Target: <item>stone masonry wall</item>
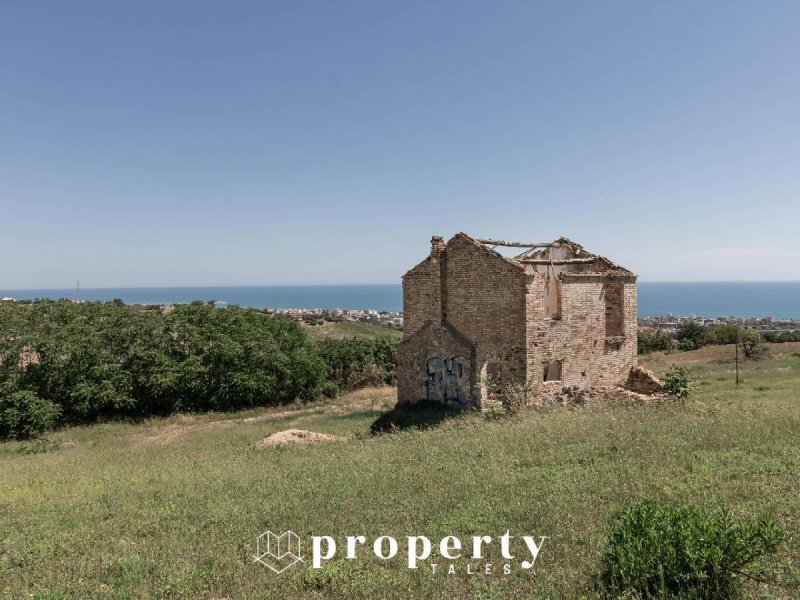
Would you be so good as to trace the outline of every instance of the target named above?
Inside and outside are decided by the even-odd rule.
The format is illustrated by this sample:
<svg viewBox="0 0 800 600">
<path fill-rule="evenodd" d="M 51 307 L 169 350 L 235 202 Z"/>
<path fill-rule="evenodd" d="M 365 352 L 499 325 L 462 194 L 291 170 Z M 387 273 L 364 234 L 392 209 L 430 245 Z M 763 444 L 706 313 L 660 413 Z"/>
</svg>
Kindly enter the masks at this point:
<svg viewBox="0 0 800 600">
<path fill-rule="evenodd" d="M 408 338 L 422 328 L 426 322 L 439 322 L 441 317 L 440 259 L 432 256 L 428 258 L 406 274 L 403 279 L 404 338 Z"/>
<path fill-rule="evenodd" d="M 419 358 L 431 344 L 447 347 L 454 345 L 447 341 L 425 342 L 426 322 L 440 322 L 444 318 L 458 336 L 472 346 L 470 360 L 472 405 L 481 406 L 480 380 L 489 372 L 505 382 L 525 381 L 525 275 L 519 268 L 462 236 L 456 236 L 448 243 L 446 252 L 417 266 L 404 277 L 404 339 L 398 354 L 398 398 L 400 402 L 416 401 L 427 397 L 418 395 L 428 388 L 423 363 Z M 435 291 L 439 282 L 441 293 Z"/>
<path fill-rule="evenodd" d="M 462 357 L 468 361 L 469 368 L 467 373 L 454 373 L 454 375 L 462 375 L 465 379 L 461 382 L 469 397 L 476 382 L 475 374 L 471 371 L 475 358 L 473 345 L 463 337 L 458 335 L 450 328 L 440 323 L 428 322 L 422 329 L 402 341 L 398 350 L 397 381 L 399 402 L 415 402 L 429 397 L 429 378 L 434 380 L 430 360 L 437 359 L 448 362 L 447 367 L 453 366 L 453 358 Z"/>
<path fill-rule="evenodd" d="M 632 275 L 569 273 L 558 267 L 519 267 L 461 233 L 449 240 L 446 249 L 440 238 L 434 238 L 431 255 L 403 277 L 404 337 L 398 352 L 398 400 L 406 403 L 426 399 L 465 402 L 464 394 L 469 394 L 469 403 L 482 409 L 499 398 L 480 382 L 489 376 L 501 385 L 527 382 L 539 391 L 566 386 L 605 387 L 623 384 L 637 361 L 637 279 Z"/>
<path fill-rule="evenodd" d="M 525 274 L 521 269 L 463 237 L 457 235 L 448 243 L 446 276 L 447 298 L 446 314 L 447 321 L 475 345 L 475 360 L 473 367 L 477 382 L 490 374 L 502 384 L 525 381 L 526 374 L 525 303 Z M 476 387 L 473 396 L 473 405 L 482 406 L 487 392 Z"/>
<path fill-rule="evenodd" d="M 529 348 L 527 364 L 529 382 L 537 389 L 555 386 L 607 387 L 623 383 L 631 367 L 636 364 L 637 341 L 636 316 L 636 286 L 634 281 L 621 281 L 621 293 L 614 303 L 623 322 L 623 335 L 610 337 L 606 335 L 606 299 L 609 277 L 570 277 L 566 275 L 561 280 L 561 319 L 548 319 L 544 317 L 540 293 L 541 279 L 529 283 L 527 332 Z M 545 366 L 552 361 L 561 361 L 561 382 L 544 383 L 543 376 Z"/>
</svg>

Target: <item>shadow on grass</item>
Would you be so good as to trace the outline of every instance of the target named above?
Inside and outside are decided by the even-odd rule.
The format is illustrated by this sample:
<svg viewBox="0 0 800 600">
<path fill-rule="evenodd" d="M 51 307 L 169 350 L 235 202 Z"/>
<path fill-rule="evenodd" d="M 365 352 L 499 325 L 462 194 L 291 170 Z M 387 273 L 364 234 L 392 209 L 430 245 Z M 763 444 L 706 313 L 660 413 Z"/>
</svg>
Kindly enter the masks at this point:
<svg viewBox="0 0 800 600">
<path fill-rule="evenodd" d="M 408 403 L 396 406 L 391 410 L 383 414 L 371 424 L 370 431 L 371 435 L 377 435 L 409 429 L 426 429 L 435 427 L 446 420 L 463 416 L 466 408 L 455 406 L 449 406 L 441 403 L 424 400 L 413 404 Z"/>
</svg>

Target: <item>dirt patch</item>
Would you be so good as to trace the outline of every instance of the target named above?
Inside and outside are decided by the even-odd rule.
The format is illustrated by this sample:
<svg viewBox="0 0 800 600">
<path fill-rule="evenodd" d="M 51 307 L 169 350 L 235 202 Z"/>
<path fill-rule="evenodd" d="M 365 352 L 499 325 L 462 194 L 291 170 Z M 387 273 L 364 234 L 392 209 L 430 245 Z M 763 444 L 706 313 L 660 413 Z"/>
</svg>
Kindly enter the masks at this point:
<svg viewBox="0 0 800 600">
<path fill-rule="evenodd" d="M 256 443 L 256 448 L 261 448 L 285 444 L 289 444 L 340 441 L 346 441 L 351 438 L 346 437 L 314 432 L 306 430 L 294 429 L 287 430 L 275 433 L 263 439 Z"/>
</svg>

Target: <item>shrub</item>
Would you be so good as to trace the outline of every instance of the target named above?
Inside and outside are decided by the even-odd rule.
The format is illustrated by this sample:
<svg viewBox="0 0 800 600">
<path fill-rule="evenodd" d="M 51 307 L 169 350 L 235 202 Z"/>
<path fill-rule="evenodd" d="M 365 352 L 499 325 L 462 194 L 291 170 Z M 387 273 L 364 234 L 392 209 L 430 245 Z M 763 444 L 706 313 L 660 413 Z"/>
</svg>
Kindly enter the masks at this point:
<svg viewBox="0 0 800 600">
<path fill-rule="evenodd" d="M 667 352 L 673 349 L 673 339 L 667 332 L 651 331 L 644 330 L 638 333 L 638 354 L 646 354 L 657 351 Z"/>
<path fill-rule="evenodd" d="M 340 391 L 357 389 L 369 385 L 392 384 L 396 381 L 396 366 L 397 342 L 389 337 L 385 336 L 377 339 L 350 338 L 344 339 L 325 339 L 317 343 L 318 352 L 326 367 L 326 380 L 336 385 Z"/>
<path fill-rule="evenodd" d="M 762 335 L 764 341 L 774 343 L 796 342 L 800 340 L 800 331 L 784 331 L 779 333 L 775 332 L 767 332 Z"/>
<path fill-rule="evenodd" d="M 343 392 L 335 382 L 327 381 L 322 384 L 321 390 L 321 394 L 326 397 L 331 399 L 335 398 Z"/>
<path fill-rule="evenodd" d="M 741 343 L 746 358 L 760 359 L 765 358 L 768 353 L 768 347 L 764 344 L 754 341 L 745 341 Z"/>
<path fill-rule="evenodd" d="M 35 437 L 54 426 L 61 412 L 60 407 L 51 401 L 39 397 L 33 392 L 25 390 L 17 390 L 3 395 L 0 399 L 0 438 L 15 438 L 19 439 Z"/>
<path fill-rule="evenodd" d="M 0 437 L 32 435 L 56 423 L 83 423 L 123 416 L 134 418 L 185 411 L 227 410 L 318 398 L 323 393 L 332 398 L 342 391 L 367 385 L 394 384 L 397 343 L 393 338 L 330 340 L 314 344 L 302 326 L 291 319 L 233 306 L 218 308 L 212 303 L 197 302 L 178 306 L 169 314 L 130 307 L 118 302 L 73 303 L 68 301 L 42 301 L 28 305 L 0 303 L 0 389 L 3 407 Z"/>
<path fill-rule="evenodd" d="M 508 414 L 515 414 L 524 408 L 530 405 L 535 393 L 533 386 L 527 382 L 504 385 L 502 389 L 502 404 L 504 411 Z"/>
<path fill-rule="evenodd" d="M 680 350 L 693 350 L 702 347 L 706 342 L 706 328 L 698 323 L 692 322 L 688 322 L 681 326 L 676 335 Z"/>
<path fill-rule="evenodd" d="M 712 513 L 690 505 L 662 506 L 651 500 L 646 500 L 616 515 L 610 530 L 607 548 L 602 557 L 599 580 L 606 593 L 615 597 L 620 595 L 648 598 L 691 598 L 695 599 L 734 598 L 741 596 L 741 576 L 746 574 L 744 570 L 761 556 L 775 552 L 783 537 L 781 528 L 768 515 L 752 523 L 737 519 L 725 508 Z"/>
<path fill-rule="evenodd" d="M 762 341 L 762 337 L 756 330 L 747 328 L 737 325 L 716 325 L 706 329 L 705 343 L 715 345 L 740 343 L 754 345 L 758 344 Z"/>
<path fill-rule="evenodd" d="M 694 393 L 695 389 L 692 370 L 687 367 L 674 365 L 661 376 L 662 386 L 662 390 L 672 397 L 683 400 L 689 397 Z"/>
<path fill-rule="evenodd" d="M 375 364 L 368 364 L 359 372 L 352 373 L 347 382 L 347 389 L 354 390 L 366 387 L 384 385 L 387 381 L 387 373 L 383 368 Z"/>
<path fill-rule="evenodd" d="M 0 306 L 0 388 L 32 394 L 14 398 L 15 408 L 7 413 L 7 424 L 0 436 L 17 435 L 28 427 L 16 424 L 24 410 L 31 409 L 33 422 L 50 413 L 53 405 L 61 410 L 56 416 L 63 422 L 90 422 L 105 417 L 128 416 L 138 417 L 179 411 L 226 410 L 319 397 L 327 368 L 302 326 L 292 320 L 234 306 L 223 308 L 200 302 L 178 306 L 170 315 L 138 310 L 120 304 L 95 302 L 82 304 L 62 301 L 37 303 L 27 306 Z"/>
</svg>

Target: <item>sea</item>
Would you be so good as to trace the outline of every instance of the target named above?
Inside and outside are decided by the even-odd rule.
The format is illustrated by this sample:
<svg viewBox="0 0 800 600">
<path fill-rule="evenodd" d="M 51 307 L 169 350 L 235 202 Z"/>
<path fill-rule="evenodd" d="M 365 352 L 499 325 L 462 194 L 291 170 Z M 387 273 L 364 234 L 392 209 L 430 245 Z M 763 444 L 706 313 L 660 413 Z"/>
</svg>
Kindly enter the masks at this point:
<svg viewBox="0 0 800 600">
<path fill-rule="evenodd" d="M 402 311 L 402 293 L 400 284 L 378 285 L 301 285 L 222 287 L 155 287 L 99 288 L 59 289 L 0 290 L 0 297 L 9 296 L 18 299 L 61 298 L 108 301 L 118 298 L 129 304 L 167 304 L 186 303 L 194 300 L 211 301 L 261 309 L 268 308 L 374 309 L 380 311 Z M 655 282 L 639 281 L 639 317 L 661 315 L 720 317 L 725 316 L 760 317 L 770 316 L 776 319 L 800 318 L 800 281 L 760 282 Z"/>
</svg>

